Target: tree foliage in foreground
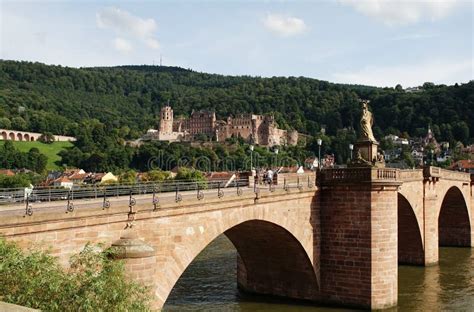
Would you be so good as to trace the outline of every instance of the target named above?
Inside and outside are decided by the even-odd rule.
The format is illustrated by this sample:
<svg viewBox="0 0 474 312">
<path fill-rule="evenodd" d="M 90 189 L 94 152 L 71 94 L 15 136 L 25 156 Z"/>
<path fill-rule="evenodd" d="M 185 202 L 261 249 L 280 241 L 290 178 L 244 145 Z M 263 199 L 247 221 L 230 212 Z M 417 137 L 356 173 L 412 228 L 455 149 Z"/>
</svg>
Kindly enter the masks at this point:
<svg viewBox="0 0 474 312">
<path fill-rule="evenodd" d="M 70 259 L 71 268 L 65 269 L 60 266 L 57 259 L 45 252 L 37 250 L 23 251 L 13 243 L 0 239 L 0 300 L 45 311 L 149 311 L 147 289 L 124 278 L 124 267 L 122 262 L 110 259 L 108 253 L 98 252 L 96 247 L 87 244 L 84 250 Z"/>
</svg>

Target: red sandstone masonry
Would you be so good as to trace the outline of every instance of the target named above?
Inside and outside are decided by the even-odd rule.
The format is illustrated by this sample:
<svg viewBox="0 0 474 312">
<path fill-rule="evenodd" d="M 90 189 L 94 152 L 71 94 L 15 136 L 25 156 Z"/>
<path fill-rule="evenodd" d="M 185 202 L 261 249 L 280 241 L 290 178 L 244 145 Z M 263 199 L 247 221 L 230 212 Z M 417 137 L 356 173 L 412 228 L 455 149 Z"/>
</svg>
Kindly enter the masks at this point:
<svg viewBox="0 0 474 312">
<path fill-rule="evenodd" d="M 312 227 L 318 225 L 319 217 L 315 215 L 317 206 L 314 201 L 314 188 L 302 191 L 293 190 L 289 192 L 279 191 L 261 197 L 257 204 L 254 200 L 254 194 L 248 191 L 241 197 L 227 195 L 222 199 L 207 198 L 201 201 L 193 200 L 184 201 L 180 204 L 171 204 L 169 208 L 163 208 L 156 212 L 152 212 L 152 206 L 136 205 L 137 212 L 133 228 L 144 241 L 152 245 L 156 252 L 156 271 L 154 275 L 144 273 L 150 268 L 141 261 L 126 260 L 129 277 L 148 283 L 152 277 L 157 308 L 163 304 L 178 278 L 197 254 L 219 235 L 229 229 L 249 221 L 257 220 L 271 224 L 276 228 L 281 227 L 286 236 L 294 237 L 293 245 L 298 243 L 302 261 L 295 259 L 293 255 L 285 253 L 288 261 L 293 261 L 294 266 L 287 267 L 286 273 L 273 272 L 273 279 L 262 280 L 255 275 L 252 280 L 258 282 L 258 290 L 267 293 L 279 294 L 297 298 L 315 299 L 319 291 L 319 247 L 320 243 L 313 240 L 319 238 L 319 229 Z M 0 232 L 5 233 L 8 239 L 17 241 L 25 248 L 34 245 L 52 247 L 53 254 L 59 256 L 62 263 L 67 266 L 69 256 L 81 250 L 87 242 L 102 242 L 106 247 L 121 237 L 126 230 L 128 206 L 112 206 L 109 210 L 93 209 L 81 209 L 68 214 L 61 213 L 47 214 L 38 213 L 29 218 L 15 217 L 0 219 Z M 292 289 L 291 278 L 285 282 L 285 276 L 307 276 L 313 285 L 309 289 L 308 284 Z M 264 265 L 257 254 L 252 258 L 252 253 L 247 252 L 246 260 L 256 266 Z M 275 247 L 275 259 L 283 258 L 283 251 L 292 250 L 292 246 L 285 247 L 277 245 L 281 250 Z M 261 269 L 250 267 L 253 272 L 265 271 L 265 266 Z M 269 247 L 267 258 L 273 258 Z M 252 250 L 244 246 L 240 251 Z M 275 284 L 275 279 L 281 280 Z M 267 233 L 270 238 L 272 233 Z M 306 281 L 302 278 L 297 280 Z"/>
<path fill-rule="evenodd" d="M 370 234 L 370 192 L 365 191 L 349 190 L 345 186 L 335 187 L 324 188 L 321 197 L 321 223 L 322 229 L 321 244 L 321 276 L 322 294 L 325 299 L 331 302 L 338 302 L 343 304 L 370 307 L 371 301 L 371 264 L 370 255 L 371 251 Z M 348 254 L 355 255 L 349 258 Z"/>
<path fill-rule="evenodd" d="M 143 240 L 156 250 L 153 259 L 125 260 L 129 277 L 154 286 L 157 308 L 163 304 L 178 278 L 197 254 L 219 235 L 225 232 L 234 242 L 241 255 L 238 264 L 238 281 L 241 288 L 260 293 L 376 308 L 393 305 L 396 301 L 397 258 L 408 263 L 435 263 L 438 258 L 438 224 L 440 228 L 440 243 L 468 245 L 469 231 L 467 227 L 473 217 L 473 186 L 460 179 L 417 180 L 419 175 L 411 174 L 412 178 L 397 191 L 393 184 L 385 185 L 379 181 L 373 185 L 369 183 L 337 184 L 321 189 L 292 190 L 288 193 L 279 190 L 271 194 L 265 194 L 256 202 L 252 193 L 247 190 L 242 197 L 227 194 L 223 199 L 207 197 L 203 200 L 187 199 L 178 204 L 170 203 L 153 213 L 151 204 L 139 203 L 133 228 Z M 124 201 L 106 210 L 95 208 L 78 209 L 72 213 L 36 213 L 31 217 L 1 217 L 0 222 L 0 233 L 26 248 L 35 245 L 51 248 L 53 254 L 59 256 L 65 266 L 71 254 L 80 251 L 87 242 L 102 242 L 106 247 L 121 237 L 128 221 L 128 207 Z M 470 226 L 470 244 L 473 245 L 474 230 Z M 148 273 L 153 267 L 157 271 L 153 274 Z M 400 252 L 397 256 L 397 245 Z"/>
</svg>

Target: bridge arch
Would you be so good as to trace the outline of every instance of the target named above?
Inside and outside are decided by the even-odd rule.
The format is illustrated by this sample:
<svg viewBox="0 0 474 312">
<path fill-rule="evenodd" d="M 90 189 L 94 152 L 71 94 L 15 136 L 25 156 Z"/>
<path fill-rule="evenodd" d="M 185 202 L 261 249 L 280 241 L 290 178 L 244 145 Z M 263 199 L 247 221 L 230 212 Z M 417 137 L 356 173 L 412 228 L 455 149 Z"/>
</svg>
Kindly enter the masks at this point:
<svg viewBox="0 0 474 312">
<path fill-rule="evenodd" d="M 15 141 L 15 133 L 11 132 L 9 134 L 9 138 L 11 141 Z"/>
<path fill-rule="evenodd" d="M 23 141 L 23 137 L 22 133 L 17 133 L 18 142 L 19 141 Z"/>
<path fill-rule="evenodd" d="M 24 140 L 26 141 L 30 141 L 30 137 L 28 133 L 25 133 L 24 136 Z"/>
<path fill-rule="evenodd" d="M 421 229 L 413 208 L 407 199 L 402 194 L 398 193 L 398 262 L 404 264 L 411 264 L 424 265 L 424 250 Z"/>
<path fill-rule="evenodd" d="M 3 140 L 7 140 L 8 138 L 8 136 L 6 132 L 4 130 L 1 134 Z"/>
<path fill-rule="evenodd" d="M 155 294 L 164 305 L 167 298 L 178 280 L 198 254 L 221 234 L 226 235 L 237 250 L 238 256 L 238 284 L 239 288 L 249 292 L 298 299 L 315 300 L 319 294 L 319 283 L 312 260 L 298 238 L 285 227 L 269 221 L 258 219 L 251 219 L 231 226 L 212 238 L 204 246 L 199 242 L 195 243 L 202 246 L 198 249 L 192 248 L 186 257 L 178 275 L 168 282 L 168 287 L 164 289 L 162 280 L 157 281 L 160 285 Z M 164 273 L 170 268 L 162 268 Z"/>
<path fill-rule="evenodd" d="M 469 213 L 464 195 L 458 187 L 454 186 L 449 188 L 444 197 L 441 205 L 438 217 L 438 228 L 439 246 L 464 246 L 468 247 L 471 246 L 471 226 Z"/>
</svg>

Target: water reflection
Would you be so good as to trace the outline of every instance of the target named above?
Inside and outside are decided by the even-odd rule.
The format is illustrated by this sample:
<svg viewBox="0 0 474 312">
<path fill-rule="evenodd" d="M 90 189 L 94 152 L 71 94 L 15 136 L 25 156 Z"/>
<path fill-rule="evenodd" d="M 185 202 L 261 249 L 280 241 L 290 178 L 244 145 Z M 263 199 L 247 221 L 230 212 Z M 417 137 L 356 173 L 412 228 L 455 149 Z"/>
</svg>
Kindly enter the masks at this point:
<svg viewBox="0 0 474 312">
<path fill-rule="evenodd" d="M 288 301 L 244 294 L 238 291 L 236 283 L 236 251 L 232 244 L 223 234 L 207 247 L 192 263 L 184 273 L 175 286 L 167 301 L 163 311 L 229 311 L 275 311 L 279 312 L 300 311 L 304 312 L 309 311 L 319 312 L 354 311 L 346 309 L 319 307 L 301 302 Z M 399 307 L 386 311 L 474 311 L 474 249 L 468 248 L 440 248 L 440 265 L 428 267 L 399 266 Z"/>
</svg>

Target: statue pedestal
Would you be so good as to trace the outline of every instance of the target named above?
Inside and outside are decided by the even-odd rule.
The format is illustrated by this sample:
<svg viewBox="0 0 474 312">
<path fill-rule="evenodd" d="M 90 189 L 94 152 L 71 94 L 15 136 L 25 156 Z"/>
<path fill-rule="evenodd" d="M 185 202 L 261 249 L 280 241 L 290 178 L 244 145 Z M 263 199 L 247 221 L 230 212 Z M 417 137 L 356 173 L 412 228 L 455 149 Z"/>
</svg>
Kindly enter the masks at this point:
<svg viewBox="0 0 474 312">
<path fill-rule="evenodd" d="M 354 143 L 357 157 L 353 159 L 349 165 L 351 167 L 364 167 L 368 166 L 381 168 L 385 168 L 385 163 L 383 157 L 378 156 L 378 142 L 372 141 L 366 140 L 368 141 L 361 141 Z"/>
<path fill-rule="evenodd" d="M 371 163 L 377 160 L 378 142 L 368 141 L 360 141 L 355 143 L 355 147 L 356 151 L 360 151 L 360 154 L 363 159 Z"/>
</svg>

